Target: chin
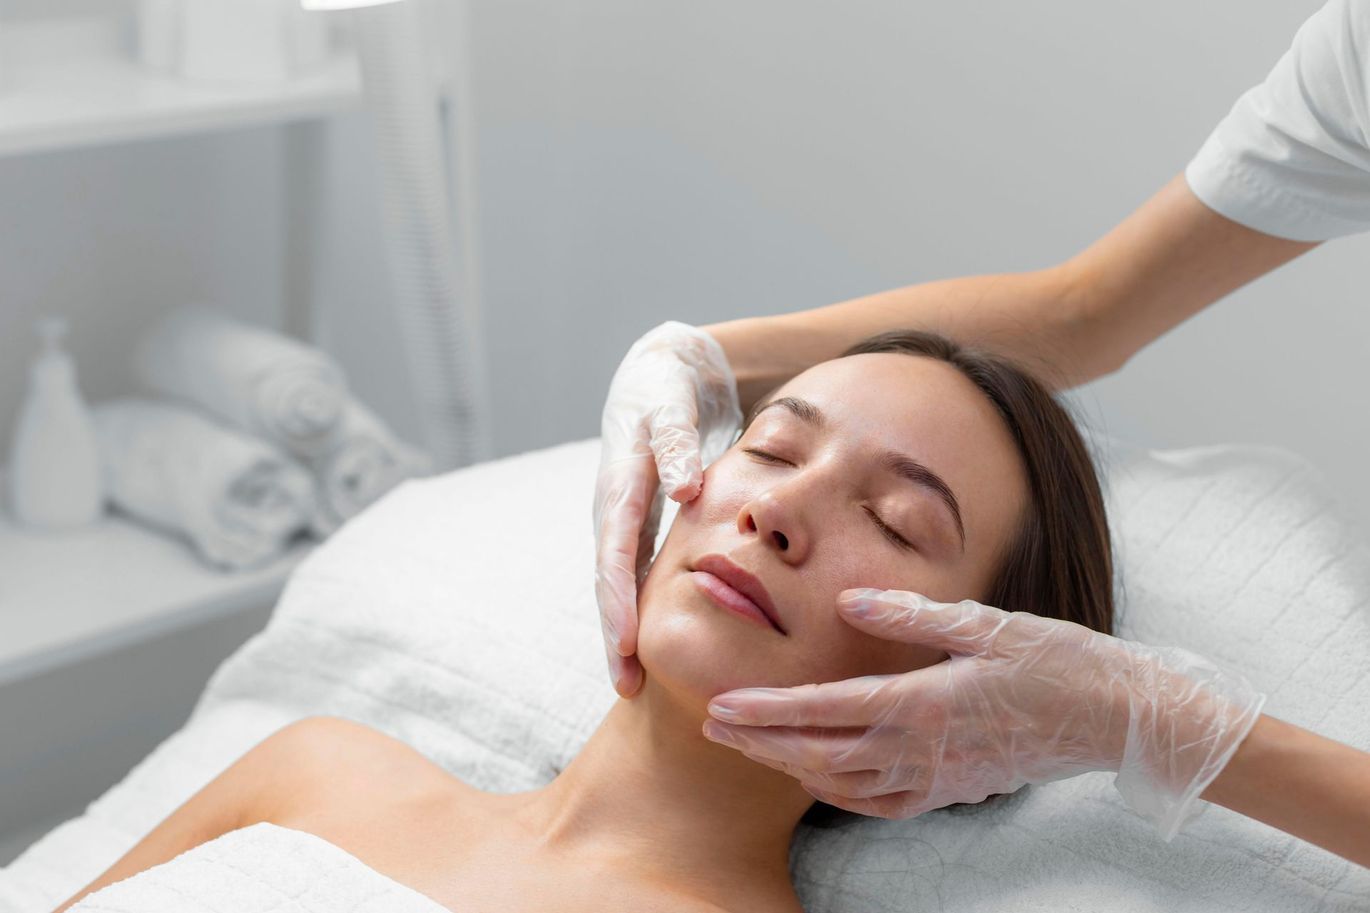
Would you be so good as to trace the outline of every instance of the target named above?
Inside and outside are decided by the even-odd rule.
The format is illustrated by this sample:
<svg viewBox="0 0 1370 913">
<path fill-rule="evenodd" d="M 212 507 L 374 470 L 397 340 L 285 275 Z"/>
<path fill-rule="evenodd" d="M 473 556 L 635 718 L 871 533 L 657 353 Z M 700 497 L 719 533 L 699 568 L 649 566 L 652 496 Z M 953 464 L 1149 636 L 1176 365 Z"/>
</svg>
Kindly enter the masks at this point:
<svg viewBox="0 0 1370 913">
<path fill-rule="evenodd" d="M 782 686 L 791 684 L 780 671 L 785 666 L 784 639 L 778 634 L 726 613 L 696 591 L 683 572 L 666 587 L 659 579 L 645 584 L 639 605 L 640 625 L 637 653 L 648 679 L 690 708 L 695 708 L 704 717 L 709 699 L 723 692 L 744 687 Z"/>
</svg>

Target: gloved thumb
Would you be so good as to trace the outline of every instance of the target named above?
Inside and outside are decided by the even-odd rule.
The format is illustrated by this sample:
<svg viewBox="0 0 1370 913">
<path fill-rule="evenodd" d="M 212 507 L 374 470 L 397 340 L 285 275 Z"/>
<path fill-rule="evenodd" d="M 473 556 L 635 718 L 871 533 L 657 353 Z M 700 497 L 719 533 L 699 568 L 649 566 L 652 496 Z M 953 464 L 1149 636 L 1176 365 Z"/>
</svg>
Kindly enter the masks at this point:
<svg viewBox="0 0 1370 913">
<path fill-rule="evenodd" d="M 953 603 L 940 603 L 916 593 L 896 590 L 852 589 L 840 594 L 838 604 L 840 615 L 853 627 L 884 639 L 923 645 L 953 654 L 966 655 L 986 652 L 1009 616 L 1007 612 L 969 600 Z"/>
<path fill-rule="evenodd" d="M 657 472 L 662 488 L 671 499 L 684 503 L 694 498 L 702 486 L 702 463 L 696 411 L 685 404 L 675 404 L 657 409 L 651 418 L 649 427 L 650 443 L 657 465 Z"/>
</svg>

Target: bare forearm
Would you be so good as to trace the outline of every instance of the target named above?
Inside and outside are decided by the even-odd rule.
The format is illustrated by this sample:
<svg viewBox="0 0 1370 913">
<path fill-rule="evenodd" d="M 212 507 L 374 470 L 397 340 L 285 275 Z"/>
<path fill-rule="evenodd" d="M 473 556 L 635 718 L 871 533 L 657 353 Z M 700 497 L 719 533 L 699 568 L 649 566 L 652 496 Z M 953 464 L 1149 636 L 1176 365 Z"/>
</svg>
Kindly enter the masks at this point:
<svg viewBox="0 0 1370 913">
<path fill-rule="evenodd" d="M 1370 866 L 1370 754 L 1321 736 L 1275 718 L 1262 715 L 1220 775 L 1202 794 L 1203 798 L 1270 825 L 1365 866 Z"/>
<path fill-rule="evenodd" d="M 1074 386 L 1115 371 L 1143 347 L 1211 303 L 1316 245 L 1264 235 L 1216 214 L 1196 198 L 1179 175 L 1106 235 L 1060 265 L 1030 272 L 955 278 L 906 287 L 807 311 L 717 324 L 705 328 L 720 341 L 738 378 L 744 409 L 766 392 L 818 361 L 836 356 L 849 345 L 876 332 L 898 328 L 927 329 L 998 352 L 1024 365 L 1057 389 Z"/>
<path fill-rule="evenodd" d="M 898 328 L 922 329 L 942 333 L 964 342 L 981 345 L 1032 366 L 1044 374 L 1062 374 L 1059 366 L 1070 350 L 1083 348 L 1071 338 L 1080 333 L 1087 318 L 1070 293 L 1063 270 L 1049 269 L 1033 272 L 963 277 L 932 282 L 886 291 L 815 309 L 770 317 L 748 318 L 703 327 L 721 343 L 734 370 L 744 411 L 765 393 L 814 364 L 835 357 L 851 345 L 875 333 Z M 1077 366 L 1072 382 L 1079 383 L 1110 370 L 1110 365 Z"/>
</svg>

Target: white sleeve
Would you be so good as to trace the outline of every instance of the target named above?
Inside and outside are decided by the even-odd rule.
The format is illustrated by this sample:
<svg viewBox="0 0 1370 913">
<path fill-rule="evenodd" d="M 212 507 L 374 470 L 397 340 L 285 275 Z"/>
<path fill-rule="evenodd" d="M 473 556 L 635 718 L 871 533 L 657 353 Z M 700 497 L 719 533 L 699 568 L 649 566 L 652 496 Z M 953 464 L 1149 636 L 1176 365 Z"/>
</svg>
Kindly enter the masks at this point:
<svg viewBox="0 0 1370 913">
<path fill-rule="evenodd" d="M 1331 0 L 1301 26 L 1292 45 L 1263 82 L 1242 95 L 1185 169 L 1186 181 L 1200 200 L 1218 213 L 1261 232 L 1290 239 L 1314 241 L 1370 230 L 1370 0 Z"/>
</svg>

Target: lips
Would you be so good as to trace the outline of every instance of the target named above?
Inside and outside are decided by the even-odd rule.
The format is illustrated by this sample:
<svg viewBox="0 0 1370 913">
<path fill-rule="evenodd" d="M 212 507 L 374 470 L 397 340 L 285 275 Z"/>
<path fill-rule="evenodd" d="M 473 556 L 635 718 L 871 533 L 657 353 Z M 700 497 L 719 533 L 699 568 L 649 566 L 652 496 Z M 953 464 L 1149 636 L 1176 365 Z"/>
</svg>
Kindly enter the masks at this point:
<svg viewBox="0 0 1370 913">
<path fill-rule="evenodd" d="M 703 571 L 716 577 L 756 606 L 775 629 L 783 635 L 788 636 L 768 592 L 759 579 L 720 554 L 709 554 L 696 563 L 695 570 Z"/>
</svg>

